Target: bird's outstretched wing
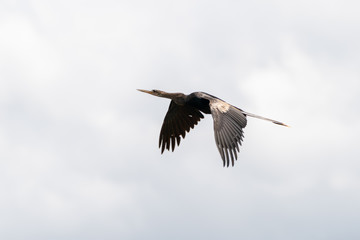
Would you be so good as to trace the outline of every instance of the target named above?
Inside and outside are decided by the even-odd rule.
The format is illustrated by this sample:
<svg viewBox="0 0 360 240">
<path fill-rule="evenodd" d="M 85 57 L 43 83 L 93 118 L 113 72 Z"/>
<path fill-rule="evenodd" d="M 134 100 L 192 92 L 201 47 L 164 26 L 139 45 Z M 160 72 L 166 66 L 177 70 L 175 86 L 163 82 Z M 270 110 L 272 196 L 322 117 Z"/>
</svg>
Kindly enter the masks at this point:
<svg viewBox="0 0 360 240">
<path fill-rule="evenodd" d="M 188 105 L 181 106 L 176 104 L 174 101 L 171 101 L 168 111 L 166 115 L 160 132 L 159 143 L 159 148 L 161 148 L 161 153 L 163 153 L 164 149 L 170 150 L 170 145 L 173 152 L 174 151 L 175 145 L 175 139 L 177 143 L 177 145 L 180 145 L 181 135 L 184 139 L 187 131 L 188 133 L 192 127 L 193 128 L 199 122 L 201 118 L 204 118 L 203 114 L 195 108 Z"/>
<path fill-rule="evenodd" d="M 224 166 L 226 165 L 228 168 L 231 159 L 232 166 L 234 166 L 234 159 L 237 160 L 237 152 L 239 152 L 239 144 L 241 147 L 241 143 L 243 139 L 243 129 L 247 123 L 246 115 L 243 114 L 241 110 L 219 99 L 210 100 L 210 107 L 213 118 L 214 123 L 214 127 L 215 141 L 218 149 L 222 158 Z"/>
</svg>

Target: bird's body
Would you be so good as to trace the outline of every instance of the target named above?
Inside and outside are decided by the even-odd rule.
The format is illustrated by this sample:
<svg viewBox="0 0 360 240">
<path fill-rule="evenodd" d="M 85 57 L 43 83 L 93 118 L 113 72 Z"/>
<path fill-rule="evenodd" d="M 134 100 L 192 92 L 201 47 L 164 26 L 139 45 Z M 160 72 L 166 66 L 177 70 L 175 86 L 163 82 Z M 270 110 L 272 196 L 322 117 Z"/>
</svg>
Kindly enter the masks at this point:
<svg viewBox="0 0 360 240">
<path fill-rule="evenodd" d="M 215 142 L 222 158 L 224 166 L 229 166 L 231 160 L 232 166 L 234 166 L 234 162 L 237 158 L 237 153 L 243 139 L 243 130 L 247 123 L 246 115 L 270 121 L 276 124 L 287 126 L 283 123 L 246 112 L 212 95 L 202 92 L 195 92 L 188 95 L 181 93 L 168 93 L 158 90 L 138 90 L 152 95 L 171 99 L 170 105 L 162 126 L 159 139 L 159 145 L 162 154 L 165 149 L 174 151 L 175 146 L 180 144 L 181 137 L 185 138 L 186 132 L 188 132 L 205 116 L 202 114 L 212 114 L 214 125 Z"/>
</svg>

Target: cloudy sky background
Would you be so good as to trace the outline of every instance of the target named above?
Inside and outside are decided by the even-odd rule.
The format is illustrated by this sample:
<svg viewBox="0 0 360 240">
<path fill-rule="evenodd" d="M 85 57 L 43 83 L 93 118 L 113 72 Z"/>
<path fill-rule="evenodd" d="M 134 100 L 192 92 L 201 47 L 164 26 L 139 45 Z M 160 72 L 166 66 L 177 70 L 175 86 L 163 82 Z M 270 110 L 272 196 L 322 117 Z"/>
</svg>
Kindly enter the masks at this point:
<svg viewBox="0 0 360 240">
<path fill-rule="evenodd" d="M 110 1 L 4 1 L 0 5 L 0 239 L 279 239 L 360 239 L 360 153 L 359 144 L 360 122 L 360 4 L 356 1 L 282 1 Z M 138 92 L 137 88 L 182 92 L 205 91 L 221 98 L 245 110 L 284 122 L 293 127 L 286 128 L 256 119 L 249 119 L 241 152 L 234 168 L 224 168 L 214 142 L 211 117 L 202 120 L 174 152 L 161 155 L 157 145 L 159 132 L 169 101 Z"/>
</svg>

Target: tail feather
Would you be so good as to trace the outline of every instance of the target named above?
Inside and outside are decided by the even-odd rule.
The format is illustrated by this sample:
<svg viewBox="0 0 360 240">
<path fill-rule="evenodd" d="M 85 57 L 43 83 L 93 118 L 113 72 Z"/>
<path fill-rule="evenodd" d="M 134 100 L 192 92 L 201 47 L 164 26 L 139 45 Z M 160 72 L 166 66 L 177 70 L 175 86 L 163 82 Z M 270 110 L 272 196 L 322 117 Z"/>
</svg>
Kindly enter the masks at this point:
<svg viewBox="0 0 360 240">
<path fill-rule="evenodd" d="M 257 115 L 243 111 L 241 112 L 246 115 L 247 116 L 248 116 L 264 120 L 269 121 L 275 124 L 287 127 L 291 127 L 281 122 L 271 119 L 267 118 Z"/>
</svg>

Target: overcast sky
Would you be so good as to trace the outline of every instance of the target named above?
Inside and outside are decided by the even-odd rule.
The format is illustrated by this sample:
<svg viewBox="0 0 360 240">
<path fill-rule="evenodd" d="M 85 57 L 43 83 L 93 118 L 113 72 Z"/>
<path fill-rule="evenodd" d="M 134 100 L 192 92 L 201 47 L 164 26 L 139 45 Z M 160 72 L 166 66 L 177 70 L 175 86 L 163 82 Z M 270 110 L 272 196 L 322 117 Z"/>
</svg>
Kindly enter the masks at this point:
<svg viewBox="0 0 360 240">
<path fill-rule="evenodd" d="M 43 1 L 0 1 L 0 239 L 68 240 L 77 239 L 277 239 L 359 239 L 360 205 L 360 18 L 358 1 L 326 1 L 316 0 L 294 1 L 277 0 L 241 1 L 110 1 Z M 189 93 L 196 91 L 208 92 L 246 111 L 279 120 L 291 126 L 287 128 L 249 117 L 244 142 L 234 168 L 224 168 L 214 141 L 212 119 L 208 114 L 173 153 L 159 154 L 158 135 L 170 101 L 137 92 L 137 88 Z"/>
</svg>

